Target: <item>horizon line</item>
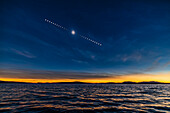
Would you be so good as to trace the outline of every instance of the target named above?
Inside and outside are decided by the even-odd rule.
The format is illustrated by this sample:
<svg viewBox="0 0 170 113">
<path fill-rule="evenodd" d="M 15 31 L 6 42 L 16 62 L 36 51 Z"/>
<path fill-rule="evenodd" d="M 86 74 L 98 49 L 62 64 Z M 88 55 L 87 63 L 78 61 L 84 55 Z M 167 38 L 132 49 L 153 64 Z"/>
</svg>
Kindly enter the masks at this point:
<svg viewBox="0 0 170 113">
<path fill-rule="evenodd" d="M 66 82 L 62 81 L 64 82 L 27 82 L 13 81 L 8 81 L 0 80 L 0 83 L 26 83 L 30 84 L 28 83 L 40 84 L 38 83 L 43 84 L 56 84 L 54 83 L 58 84 L 62 84 L 67 83 L 65 84 L 73 83 L 77 84 L 75 83 L 79 84 L 77 83 L 84 84 L 170 84 L 170 82 L 166 82 L 152 81 L 143 81 L 139 82 L 131 81 L 115 82 L 84 82 L 78 81 Z"/>
</svg>

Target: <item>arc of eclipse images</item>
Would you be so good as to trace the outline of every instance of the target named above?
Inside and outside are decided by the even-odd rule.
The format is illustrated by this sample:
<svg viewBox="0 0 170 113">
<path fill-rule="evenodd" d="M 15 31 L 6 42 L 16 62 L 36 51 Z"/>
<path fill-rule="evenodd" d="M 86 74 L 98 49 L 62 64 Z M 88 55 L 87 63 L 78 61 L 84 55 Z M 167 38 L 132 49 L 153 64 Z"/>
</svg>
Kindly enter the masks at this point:
<svg viewBox="0 0 170 113">
<path fill-rule="evenodd" d="M 62 26 L 51 21 L 47 19 L 45 19 L 45 22 L 49 23 L 53 25 L 66 31 L 71 33 L 72 35 L 76 35 L 76 32 L 74 30 L 70 30 Z M 78 36 L 93 43 L 99 46 L 102 46 L 102 44 L 85 36 L 77 34 L 77 36 Z"/>
</svg>

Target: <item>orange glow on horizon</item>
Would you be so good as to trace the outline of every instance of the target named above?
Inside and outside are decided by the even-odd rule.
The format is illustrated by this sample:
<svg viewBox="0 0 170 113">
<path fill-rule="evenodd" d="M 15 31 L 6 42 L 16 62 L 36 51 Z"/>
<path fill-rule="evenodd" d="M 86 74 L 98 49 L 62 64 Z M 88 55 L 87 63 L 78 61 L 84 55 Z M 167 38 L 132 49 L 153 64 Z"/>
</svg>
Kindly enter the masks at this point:
<svg viewBox="0 0 170 113">
<path fill-rule="evenodd" d="M 102 78 L 86 79 L 31 79 L 21 78 L 23 79 L 19 78 L 0 78 L 1 81 L 10 81 L 21 82 L 38 83 L 38 82 L 45 83 L 62 82 L 72 82 L 76 81 L 92 83 L 101 83 L 114 82 L 118 83 L 126 81 L 140 82 L 145 81 L 155 81 L 167 83 L 170 83 L 170 72 L 166 72 L 168 73 L 151 74 L 138 74 L 124 75 L 113 77 L 106 78 Z"/>
</svg>

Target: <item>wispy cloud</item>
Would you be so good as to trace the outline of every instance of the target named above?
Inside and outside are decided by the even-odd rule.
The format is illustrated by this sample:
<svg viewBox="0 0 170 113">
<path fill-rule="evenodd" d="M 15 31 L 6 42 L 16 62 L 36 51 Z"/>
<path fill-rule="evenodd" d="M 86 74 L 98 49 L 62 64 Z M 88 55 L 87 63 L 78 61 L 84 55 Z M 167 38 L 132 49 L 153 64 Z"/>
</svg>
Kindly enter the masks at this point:
<svg viewBox="0 0 170 113">
<path fill-rule="evenodd" d="M 90 51 L 86 50 L 82 50 L 77 48 L 73 48 L 74 51 L 79 54 L 79 56 L 83 57 L 82 58 L 94 61 L 98 59 L 97 58 L 96 54 Z"/>
<path fill-rule="evenodd" d="M 146 68 L 145 71 L 146 72 L 152 71 L 158 69 L 160 70 L 165 68 L 169 66 L 170 65 L 170 61 L 166 62 L 164 60 L 164 63 L 161 63 L 161 60 L 163 60 L 163 57 L 159 57 L 155 59 L 155 60 L 150 67 Z"/>
<path fill-rule="evenodd" d="M 80 60 L 73 59 L 71 60 L 77 63 L 89 64 L 88 63 L 88 62 Z"/>
<path fill-rule="evenodd" d="M 169 66 L 170 66 L 170 61 L 166 63 L 163 65 L 163 68 L 165 68 Z"/>
<path fill-rule="evenodd" d="M 118 74 L 100 73 L 96 73 L 78 72 L 67 72 L 57 71 L 39 70 L 35 70 L 17 69 L 0 69 L 0 79 L 3 80 L 9 80 L 7 79 L 14 80 L 21 79 L 26 81 L 29 80 L 33 80 L 28 82 L 33 82 L 39 81 L 43 82 L 52 81 L 59 81 L 66 80 L 65 82 L 67 82 L 67 80 L 71 81 L 80 80 L 80 81 L 99 82 L 110 82 L 129 81 L 159 81 L 168 82 L 170 81 L 170 77 L 169 76 L 170 72 L 153 74 L 139 73 L 134 73 Z"/>
<path fill-rule="evenodd" d="M 120 55 L 120 59 L 124 62 L 129 61 L 137 61 L 141 60 L 142 56 L 139 52 L 134 52 L 134 53 L 127 55 L 129 54 L 125 54 L 121 56 Z"/>
<path fill-rule="evenodd" d="M 111 74 L 101 73 L 95 73 L 79 72 L 70 72 L 54 71 L 38 70 L 19 70 L 21 69 L 9 70 L 1 69 L 0 72 L 0 77 L 7 78 L 16 78 L 33 79 L 86 79 L 103 78 L 107 78 L 112 76 Z"/>
<path fill-rule="evenodd" d="M 144 71 L 151 71 L 158 67 L 159 65 L 160 67 L 160 63 L 159 62 L 162 58 L 163 57 L 159 57 L 155 59 L 155 60 L 150 67 L 149 67 Z"/>
<path fill-rule="evenodd" d="M 15 49 L 11 48 L 12 51 L 17 54 L 28 58 L 35 58 L 37 56 L 35 56 L 29 52 L 24 50 L 22 51 Z"/>
</svg>

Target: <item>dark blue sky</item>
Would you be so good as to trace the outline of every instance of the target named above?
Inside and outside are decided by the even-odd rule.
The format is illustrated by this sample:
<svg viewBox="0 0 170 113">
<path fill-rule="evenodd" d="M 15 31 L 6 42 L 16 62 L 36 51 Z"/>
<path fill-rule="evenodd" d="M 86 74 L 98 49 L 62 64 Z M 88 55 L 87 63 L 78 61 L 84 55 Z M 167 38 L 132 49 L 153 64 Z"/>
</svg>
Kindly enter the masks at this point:
<svg viewBox="0 0 170 113">
<path fill-rule="evenodd" d="M 0 4 L 0 68 L 3 69 L 26 70 L 33 70 L 74 72 L 105 73 L 123 74 L 140 73 L 147 73 L 166 72 L 170 70 L 170 1 L 166 0 L 128 0 L 102 1 L 98 0 L 94 1 L 82 0 L 52 0 L 54 1 L 46 0 L 2 0 Z M 73 28 L 76 32 L 76 34 L 81 34 L 97 41 L 101 42 L 103 46 L 99 46 L 81 38 L 76 35 L 74 36 L 63 30 L 45 22 L 45 18 L 50 20 L 67 28 L 71 31 Z"/>
</svg>

